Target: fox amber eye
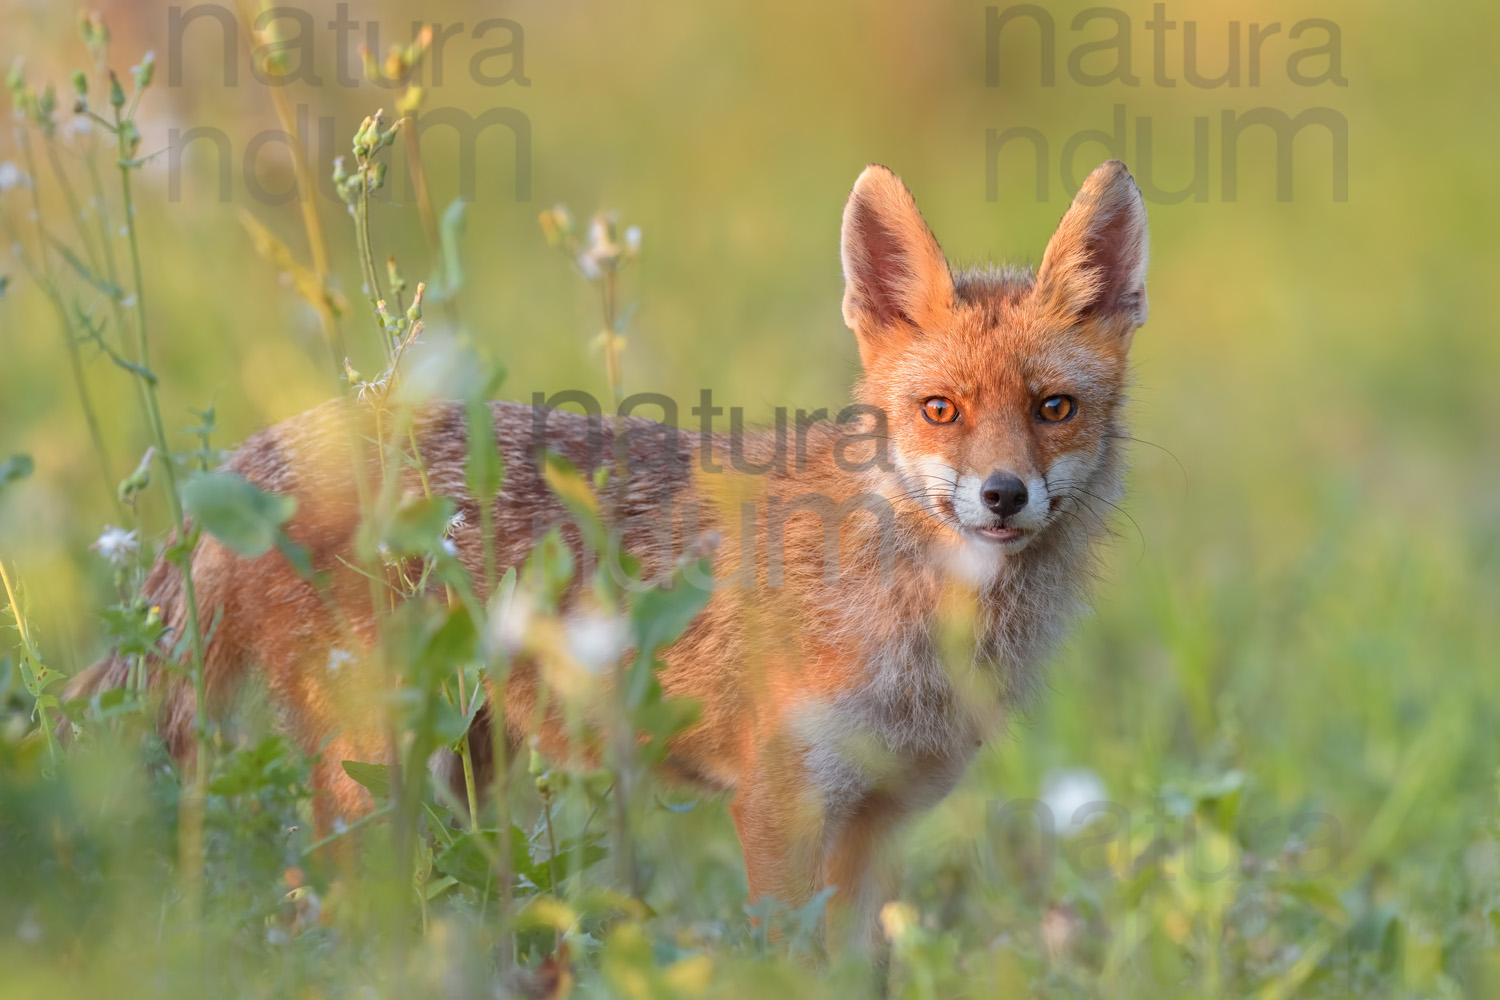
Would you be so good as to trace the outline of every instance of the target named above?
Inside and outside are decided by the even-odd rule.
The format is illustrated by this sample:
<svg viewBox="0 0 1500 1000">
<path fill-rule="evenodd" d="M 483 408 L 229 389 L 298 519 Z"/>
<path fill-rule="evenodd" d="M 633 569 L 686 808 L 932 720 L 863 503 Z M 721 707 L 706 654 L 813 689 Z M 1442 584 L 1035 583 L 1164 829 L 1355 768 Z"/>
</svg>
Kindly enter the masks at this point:
<svg viewBox="0 0 1500 1000">
<path fill-rule="evenodd" d="M 926 400 L 923 404 L 923 413 L 928 421 L 935 424 L 944 424 L 953 422 L 958 416 L 957 407 L 949 400 L 943 397 L 933 397 Z"/>
<path fill-rule="evenodd" d="M 1072 397 L 1064 395 L 1056 395 L 1043 400 L 1038 409 L 1038 415 L 1041 420 L 1048 422 L 1063 422 L 1075 415 L 1077 408 L 1076 404 Z"/>
</svg>

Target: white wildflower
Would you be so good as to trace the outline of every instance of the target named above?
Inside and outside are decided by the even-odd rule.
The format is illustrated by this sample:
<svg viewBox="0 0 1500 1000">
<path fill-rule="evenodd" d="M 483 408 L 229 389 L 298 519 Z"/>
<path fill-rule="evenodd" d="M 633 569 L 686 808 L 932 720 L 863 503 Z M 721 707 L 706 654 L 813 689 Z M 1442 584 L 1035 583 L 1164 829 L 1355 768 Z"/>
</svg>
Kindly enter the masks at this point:
<svg viewBox="0 0 1500 1000">
<path fill-rule="evenodd" d="M 625 619 L 619 615 L 607 615 L 591 609 L 569 617 L 566 635 L 569 653 L 579 664 L 595 674 L 615 666 L 623 655 L 628 642 L 629 630 Z"/>
<path fill-rule="evenodd" d="M 372 399 L 378 394 L 384 394 L 388 381 L 384 378 L 355 383 L 354 387 L 359 402 L 366 402 Z"/>
<path fill-rule="evenodd" d="M 113 565 L 120 566 L 128 562 L 140 549 L 136 532 L 108 525 L 91 547 Z"/>
<path fill-rule="evenodd" d="M 1051 772 L 1043 779 L 1041 801 L 1050 812 L 1059 835 L 1067 836 L 1082 830 L 1093 816 L 1093 811 L 1084 810 L 1087 806 L 1106 803 L 1108 792 L 1103 782 L 1095 772 L 1086 768 L 1066 768 Z"/>
<path fill-rule="evenodd" d="M 353 661 L 354 657 L 353 653 L 347 650 L 336 648 L 330 649 L 327 665 L 327 670 L 331 673 L 335 673 L 339 671 L 341 667 Z"/>
<path fill-rule="evenodd" d="M 42 936 L 42 928 L 36 917 L 34 906 L 27 911 L 22 920 L 16 929 L 16 937 L 27 945 L 35 945 L 41 942 Z"/>
<path fill-rule="evenodd" d="M 592 282 L 601 278 L 601 272 L 592 252 L 580 254 L 577 258 L 577 265 L 585 277 Z"/>
<path fill-rule="evenodd" d="M 515 590 L 508 601 L 492 601 L 487 631 L 490 647 L 495 650 L 503 650 L 514 655 L 524 648 L 535 611 L 532 595 L 524 588 Z"/>
<path fill-rule="evenodd" d="M 17 165 L 9 161 L 0 162 L 0 193 L 12 188 L 25 186 L 27 182 L 27 176 Z"/>
<path fill-rule="evenodd" d="M 639 226 L 631 226 L 626 229 L 624 236 L 626 249 L 629 254 L 633 256 L 640 252 L 642 243 L 642 233 Z"/>
<path fill-rule="evenodd" d="M 459 508 L 448 521 L 446 532 L 450 536 L 467 527 L 467 516 L 465 510 Z"/>
<path fill-rule="evenodd" d="M 444 537 L 441 542 L 442 549 L 449 557 L 456 557 L 458 553 L 457 547 L 454 541 L 450 538 Z"/>
<path fill-rule="evenodd" d="M 613 255 L 616 251 L 610 238 L 610 217 L 602 213 L 591 219 L 588 235 L 591 251 L 603 255 Z"/>
</svg>

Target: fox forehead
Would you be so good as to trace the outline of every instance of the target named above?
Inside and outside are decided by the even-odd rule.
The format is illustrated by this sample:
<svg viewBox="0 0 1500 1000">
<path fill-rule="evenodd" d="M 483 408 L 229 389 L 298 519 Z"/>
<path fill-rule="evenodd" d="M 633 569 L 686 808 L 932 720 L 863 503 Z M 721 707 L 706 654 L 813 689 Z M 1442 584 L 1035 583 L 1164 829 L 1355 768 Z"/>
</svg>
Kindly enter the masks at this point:
<svg viewBox="0 0 1500 1000">
<path fill-rule="evenodd" d="M 1023 302 L 999 311 L 990 304 L 956 304 L 944 329 L 925 331 L 908 342 L 904 351 L 867 375 L 869 381 L 884 382 L 889 402 L 918 402 L 934 394 L 991 407 L 1027 407 L 1044 395 L 1061 393 L 1088 398 L 1094 405 L 1115 403 L 1126 376 L 1124 345 L 1068 323 L 1057 321 Z"/>
</svg>

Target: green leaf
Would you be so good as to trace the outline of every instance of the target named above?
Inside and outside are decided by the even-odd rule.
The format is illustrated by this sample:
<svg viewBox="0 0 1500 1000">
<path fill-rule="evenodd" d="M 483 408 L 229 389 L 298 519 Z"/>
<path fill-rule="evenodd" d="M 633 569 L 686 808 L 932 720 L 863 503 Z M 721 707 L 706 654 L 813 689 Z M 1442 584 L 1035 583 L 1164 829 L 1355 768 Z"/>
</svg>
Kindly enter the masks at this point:
<svg viewBox="0 0 1500 1000">
<path fill-rule="evenodd" d="M 529 584 L 548 607 L 553 608 L 567 588 L 572 578 L 574 562 L 572 552 L 565 542 L 559 529 L 554 526 L 539 541 L 528 558 L 524 568 L 524 575 Z"/>
<path fill-rule="evenodd" d="M 289 760 L 288 747 L 284 737 L 278 733 L 263 737 L 255 746 L 235 751 L 221 764 L 222 772 L 213 779 L 209 787 L 210 793 L 226 797 L 256 792 L 273 787 L 287 787 L 296 783 L 299 777 L 297 767 Z"/>
<path fill-rule="evenodd" d="M 1294 881 L 1285 883 L 1280 886 L 1281 891 L 1304 902 L 1326 920 L 1340 928 L 1348 928 L 1351 922 L 1350 915 L 1340 899 L 1329 887 L 1321 883 L 1310 881 Z"/>
<path fill-rule="evenodd" d="M 364 763 L 345 759 L 341 765 L 348 776 L 370 791 L 376 799 L 388 799 L 391 795 L 388 765 Z"/>
<path fill-rule="evenodd" d="M 450 876 L 444 876 L 427 883 L 424 888 L 424 898 L 429 901 L 434 899 L 453 886 L 459 884 L 458 880 Z"/>
<path fill-rule="evenodd" d="M 544 455 L 543 477 L 549 488 L 573 514 L 577 525 L 584 537 L 584 544 L 595 551 L 601 551 L 606 537 L 601 520 L 599 501 L 585 478 L 573 464 L 561 456 L 549 451 Z"/>
<path fill-rule="evenodd" d="M 644 705 L 654 678 L 655 654 L 658 649 L 677 640 L 706 606 L 711 596 L 710 591 L 689 581 L 685 573 L 680 569 L 666 585 L 656 587 L 637 595 L 632 602 L 630 616 L 637 652 L 627 683 L 626 704 L 633 709 Z M 698 579 L 711 579 L 710 566 L 705 560 L 698 564 Z"/>
<path fill-rule="evenodd" d="M 159 642 L 167 630 L 164 622 L 142 603 L 110 607 L 100 613 L 108 632 L 113 639 L 116 652 L 122 656 L 145 655 L 156 651 Z"/>
<path fill-rule="evenodd" d="M 383 541 L 393 552 L 403 555 L 424 555 L 439 552 L 450 520 L 456 509 L 454 502 L 446 497 L 405 498 L 389 520 L 383 535 Z"/>
<path fill-rule="evenodd" d="M 34 462 L 28 454 L 17 454 L 0 463 L 0 489 L 12 484 L 30 476 L 34 470 Z"/>
<path fill-rule="evenodd" d="M 706 606 L 711 596 L 710 591 L 689 581 L 686 574 L 679 570 L 668 583 L 648 590 L 636 596 L 632 603 L 630 617 L 638 648 L 644 656 L 650 656 L 660 647 L 675 641 L 684 633 L 693 620 Z M 698 579 L 711 579 L 711 568 L 707 560 L 698 563 Z"/>
<path fill-rule="evenodd" d="M 310 556 L 306 548 L 290 540 L 284 532 L 278 531 L 274 540 L 274 544 L 302 578 L 308 580 L 313 580 L 315 575 L 311 562 Z"/>
<path fill-rule="evenodd" d="M 477 833 L 467 832 L 460 835 L 433 860 L 438 870 L 464 884 L 485 890 L 493 885 L 493 859 L 498 858 L 498 839 L 496 830 L 484 830 Z M 524 879 L 529 885 L 532 867 L 525 832 L 513 824 L 510 828 L 511 869 L 518 881 Z"/>
<path fill-rule="evenodd" d="M 500 490 L 503 481 L 504 463 L 496 442 L 493 413 L 485 399 L 473 399 L 466 404 L 466 417 L 468 436 L 468 451 L 466 469 L 466 483 L 470 493 L 479 504 L 490 503 Z"/>
<path fill-rule="evenodd" d="M 559 851 L 553 860 L 553 866 L 548 864 L 545 858 L 532 867 L 532 881 L 542 891 L 552 890 L 551 872 L 554 866 L 560 877 L 565 878 L 569 875 L 583 870 L 604 859 L 607 855 L 606 849 L 593 843 Z"/>
<path fill-rule="evenodd" d="M 440 239 L 443 259 L 441 284 L 444 298 L 450 298 L 458 292 L 464 281 L 464 275 L 460 252 L 459 239 L 465 229 L 467 203 L 461 199 L 456 199 L 445 209 L 440 225 Z"/>
<path fill-rule="evenodd" d="M 23 685 L 34 698 L 40 698 L 48 687 L 62 679 L 59 674 L 33 658 L 28 653 L 22 653 L 19 663 Z"/>
<path fill-rule="evenodd" d="M 278 543 L 282 527 L 295 513 L 298 504 L 294 497 L 264 492 L 236 472 L 195 473 L 180 487 L 184 508 L 191 518 L 233 551 L 248 558 L 257 558 Z"/>
<path fill-rule="evenodd" d="M 127 296 L 123 289 L 95 274 L 65 244 L 51 239 L 50 242 L 67 262 L 85 282 L 115 301 L 122 301 Z"/>
</svg>

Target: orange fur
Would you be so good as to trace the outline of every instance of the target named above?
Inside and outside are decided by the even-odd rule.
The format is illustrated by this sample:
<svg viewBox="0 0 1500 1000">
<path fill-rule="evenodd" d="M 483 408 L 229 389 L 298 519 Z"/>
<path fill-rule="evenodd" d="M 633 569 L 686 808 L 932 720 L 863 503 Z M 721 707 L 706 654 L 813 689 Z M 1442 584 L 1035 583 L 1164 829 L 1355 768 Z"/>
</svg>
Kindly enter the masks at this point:
<svg viewBox="0 0 1500 1000">
<path fill-rule="evenodd" d="M 715 577 L 730 580 L 664 656 L 664 690 L 702 703 L 701 718 L 672 742 L 664 771 L 709 789 L 729 790 L 751 890 L 797 906 L 830 883 L 859 934 L 869 935 L 890 884 L 878 859 L 892 829 L 951 789 L 979 745 L 1035 687 L 1039 669 L 1080 602 L 1110 505 L 1121 493 L 1120 417 L 1131 333 L 1144 319 L 1145 217 L 1139 194 L 1123 165 L 1109 162 L 1092 172 L 1047 248 L 1038 274 L 991 270 L 952 272 L 902 182 L 881 166 L 865 170 L 850 196 L 843 223 L 844 317 L 857 338 L 865 373 L 856 394 L 868 410 L 857 420 L 808 428 L 805 462 L 784 463 L 763 474 L 702 472 L 702 448 L 724 465 L 734 441 L 661 436 L 649 421 L 604 419 L 597 448 L 584 418 L 559 411 L 546 416 L 546 442 L 587 472 L 608 463 L 621 434 L 629 457 L 602 508 L 648 579 L 664 574 L 713 536 Z M 315 775 L 320 826 L 369 809 L 367 794 L 343 774 L 339 761 L 389 758 L 378 693 L 367 665 L 375 635 L 368 582 L 344 564 L 359 524 L 352 456 L 378 482 L 372 414 L 361 405 L 340 401 L 252 436 L 227 465 L 265 489 L 297 496 L 300 508 L 288 531 L 332 581 L 325 594 L 300 579 L 278 552 L 246 561 L 205 537 L 191 565 L 205 619 L 220 619 L 208 649 L 209 694 L 217 701 L 251 665 L 260 666 L 299 743 L 322 756 Z M 493 504 L 496 562 L 501 569 L 523 562 L 544 524 L 559 523 L 581 560 L 580 537 L 536 470 L 530 407 L 496 402 L 491 409 L 508 476 Z M 462 408 L 437 402 L 416 412 L 414 430 L 433 492 L 457 500 L 468 525 L 454 534 L 459 559 L 477 582 L 485 578 L 478 503 L 465 488 L 466 431 Z M 537 704 L 545 685 L 534 663 L 520 662 L 504 693 L 504 720 L 513 741 L 539 725 L 548 752 L 572 753 L 557 713 Z M 161 725 L 175 753 L 191 755 L 194 696 L 180 674 L 153 673 L 166 690 Z M 982 482 L 997 471 L 1030 485 L 1025 507 L 1001 517 L 982 499 Z M 184 625 L 180 580 L 160 563 L 146 586 L 175 635 Z M 74 696 L 124 682 L 125 665 L 114 657 L 74 681 Z M 1038 417 L 1039 401 L 1056 393 L 1077 401 L 1073 419 L 1049 424 Z M 957 406 L 957 420 L 936 425 L 923 416 L 923 401 L 937 395 Z M 770 461 L 776 442 L 763 432 L 739 442 L 748 461 Z M 415 495 L 422 489 L 408 471 L 401 489 Z"/>
</svg>

